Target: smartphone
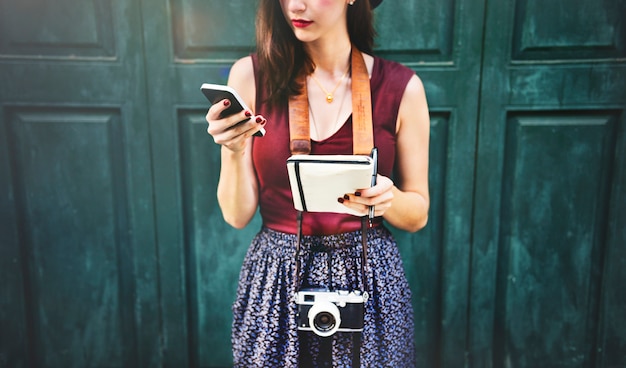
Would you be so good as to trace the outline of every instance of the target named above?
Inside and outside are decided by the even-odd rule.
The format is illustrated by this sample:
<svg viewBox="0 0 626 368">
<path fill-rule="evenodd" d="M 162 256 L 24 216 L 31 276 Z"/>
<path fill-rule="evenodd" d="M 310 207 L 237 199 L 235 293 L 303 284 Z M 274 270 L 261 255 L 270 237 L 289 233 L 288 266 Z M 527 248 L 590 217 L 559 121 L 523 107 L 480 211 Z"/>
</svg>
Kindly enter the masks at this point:
<svg viewBox="0 0 626 368">
<path fill-rule="evenodd" d="M 220 118 L 223 118 L 245 110 L 251 111 L 246 105 L 243 100 L 234 89 L 228 86 L 224 85 L 204 83 L 201 87 L 201 90 L 212 105 L 224 99 L 228 99 L 232 104 L 220 114 Z M 254 136 L 261 137 L 265 135 L 265 129 L 261 128 Z M 250 119 L 248 118 L 238 123 L 246 122 Z"/>
</svg>

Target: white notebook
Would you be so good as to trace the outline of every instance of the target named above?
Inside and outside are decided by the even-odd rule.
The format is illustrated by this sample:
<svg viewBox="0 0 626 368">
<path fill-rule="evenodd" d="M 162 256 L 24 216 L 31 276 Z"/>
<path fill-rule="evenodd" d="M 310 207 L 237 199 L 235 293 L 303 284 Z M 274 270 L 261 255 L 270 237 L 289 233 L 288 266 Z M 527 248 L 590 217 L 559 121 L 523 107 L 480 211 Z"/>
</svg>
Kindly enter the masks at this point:
<svg viewBox="0 0 626 368">
<path fill-rule="evenodd" d="M 353 193 L 358 189 L 370 188 L 372 181 L 372 177 L 376 166 L 372 157 L 361 155 L 293 155 L 287 161 L 287 165 L 294 204 L 297 210 L 307 212 L 323 212 L 344 213 L 359 216 L 363 216 L 338 202 L 338 198 L 342 198 L 345 194 Z"/>
</svg>

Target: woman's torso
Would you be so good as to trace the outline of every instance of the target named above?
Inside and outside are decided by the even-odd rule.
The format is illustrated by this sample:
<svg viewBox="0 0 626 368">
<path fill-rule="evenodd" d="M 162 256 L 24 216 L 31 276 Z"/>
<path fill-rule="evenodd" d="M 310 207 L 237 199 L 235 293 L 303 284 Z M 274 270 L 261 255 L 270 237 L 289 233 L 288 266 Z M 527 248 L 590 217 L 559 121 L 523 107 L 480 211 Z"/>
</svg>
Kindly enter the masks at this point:
<svg viewBox="0 0 626 368">
<path fill-rule="evenodd" d="M 259 185 L 259 206 L 264 225 L 273 230 L 289 233 L 296 233 L 296 210 L 294 209 L 287 171 L 286 162 L 291 154 L 289 150 L 289 117 L 287 105 L 273 108 L 263 103 L 268 92 L 259 85 L 259 78 L 256 78 L 256 113 L 267 118 L 266 136 L 262 138 L 255 138 L 253 142 L 253 161 Z M 391 178 L 395 160 L 396 148 L 396 123 L 401 100 L 408 81 L 415 74 L 412 70 L 397 63 L 375 57 L 370 81 L 372 97 L 372 110 L 374 129 L 374 143 L 379 153 L 378 173 Z M 303 234 L 308 235 L 334 234 L 358 230 L 361 226 L 361 219 L 356 216 L 332 213 L 306 213 L 303 217 Z M 316 155 L 341 154 L 352 154 L 352 119 L 350 116 L 337 132 L 325 140 L 311 142 L 311 154 Z M 252 58 L 256 76 L 258 75 L 256 54 Z M 379 224 L 382 219 L 376 219 Z"/>
</svg>

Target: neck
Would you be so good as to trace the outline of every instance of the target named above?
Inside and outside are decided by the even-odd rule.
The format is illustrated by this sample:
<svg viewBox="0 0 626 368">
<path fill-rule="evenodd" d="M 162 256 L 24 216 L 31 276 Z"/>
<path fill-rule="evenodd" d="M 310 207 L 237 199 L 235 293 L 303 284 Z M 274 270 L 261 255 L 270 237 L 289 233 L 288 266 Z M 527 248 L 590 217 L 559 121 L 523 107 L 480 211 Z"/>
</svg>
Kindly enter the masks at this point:
<svg viewBox="0 0 626 368">
<path fill-rule="evenodd" d="M 316 71 L 322 71 L 331 75 L 342 75 L 345 71 L 350 63 L 351 49 L 352 46 L 348 38 L 340 42 L 314 43 L 305 44 L 306 50 L 314 64 Z"/>
</svg>

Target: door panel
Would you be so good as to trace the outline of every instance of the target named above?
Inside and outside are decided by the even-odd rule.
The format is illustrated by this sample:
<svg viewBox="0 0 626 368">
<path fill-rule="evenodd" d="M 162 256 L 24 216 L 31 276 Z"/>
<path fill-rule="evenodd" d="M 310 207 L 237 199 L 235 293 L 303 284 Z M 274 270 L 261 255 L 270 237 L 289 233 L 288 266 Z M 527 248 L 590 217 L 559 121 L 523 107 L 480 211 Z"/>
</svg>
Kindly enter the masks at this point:
<svg viewBox="0 0 626 368">
<path fill-rule="evenodd" d="M 61 109 L 55 110 L 25 107 L 7 110 L 8 135 L 14 163 L 14 178 L 18 225 L 17 229 L 24 247 L 21 251 L 28 282 L 25 298 L 26 309 L 31 313 L 29 322 L 36 333 L 33 349 L 47 359 L 39 364 L 46 366 L 60 364 L 85 364 L 90 361 L 100 361 L 105 357 L 118 366 L 123 363 L 125 346 L 132 346 L 133 341 L 120 339 L 122 326 L 132 326 L 132 304 L 125 306 L 120 303 L 120 296 L 128 296 L 129 292 L 120 281 L 133 279 L 131 274 L 124 274 L 123 250 L 118 247 L 124 234 L 128 232 L 126 217 L 123 211 L 127 196 L 123 190 L 124 168 L 119 165 L 124 161 L 115 156 L 123 153 L 123 147 L 112 137 L 119 137 L 120 119 L 116 111 Z M 78 274 L 82 281 L 74 280 Z M 73 355 L 81 351 L 81 357 Z"/>
<path fill-rule="evenodd" d="M 524 366 L 537 366 L 547 361 L 559 362 L 568 367 L 589 366 L 593 351 L 598 322 L 598 308 L 601 280 L 600 267 L 605 244 L 605 225 L 609 208 L 610 186 L 607 174 L 613 171 L 617 120 L 614 115 L 582 114 L 549 116 L 543 114 L 511 117 L 507 123 L 507 136 L 505 145 L 503 193 L 501 212 L 500 251 L 497 268 L 495 334 L 504 338 L 495 340 L 496 362 L 508 359 Z"/>
<path fill-rule="evenodd" d="M 81 2 L 63 1 L 52 3 L 35 0 L 26 0 L 9 4 L 6 0 L 0 6 L 3 15 L 0 27 L 0 52 L 4 58 L 9 57 L 21 58 L 26 57 L 67 60 L 72 59 L 108 59 L 116 57 L 115 44 L 115 38 L 112 25 L 112 9 L 107 1 L 97 0 Z"/>
<path fill-rule="evenodd" d="M 553 62 L 557 60 L 562 61 L 568 60 L 578 63 L 582 60 L 597 59 L 620 59 L 626 56 L 626 38 L 622 17 L 625 4 L 624 0 L 606 1 L 601 3 L 585 0 L 578 0 L 574 2 L 562 2 L 554 1 L 550 2 L 535 0 L 517 0 L 515 4 L 514 24 L 512 42 L 512 60 L 521 61 L 533 61 L 544 60 Z"/>
<path fill-rule="evenodd" d="M 169 5 L 171 9 L 171 22 L 173 33 L 174 56 L 178 62 L 199 60 L 230 60 L 237 59 L 251 51 L 255 42 L 254 28 L 256 11 L 256 1 L 252 2 L 233 1 L 225 2 L 217 0 L 200 1 L 196 0 L 169 0 Z"/>
<path fill-rule="evenodd" d="M 415 66 L 419 64 L 425 65 L 440 64 L 450 66 L 459 61 L 453 52 L 470 51 L 457 45 L 458 37 L 464 37 L 458 30 L 464 19 L 459 16 L 459 9 L 463 7 L 464 2 L 452 0 L 423 2 L 421 3 L 408 0 L 396 1 L 391 5 L 385 2 L 376 9 L 374 13 L 378 35 L 376 42 L 376 54 L 380 56 L 393 59 L 400 62 Z M 472 11 L 472 15 L 480 15 L 479 8 Z M 480 30 L 469 30 L 470 35 Z"/>
<path fill-rule="evenodd" d="M 616 295 L 614 280 L 618 272 L 615 263 L 623 262 L 624 232 L 607 226 L 624 217 L 623 206 L 616 207 L 614 203 L 623 203 L 626 186 L 623 155 L 626 94 L 621 86 L 626 85 L 626 70 L 623 60 L 625 31 L 617 16 L 626 10 L 624 1 L 598 2 L 583 0 L 561 4 L 527 0 L 514 2 L 489 2 L 487 12 L 477 165 L 475 206 L 470 313 L 471 365 L 479 367 L 501 366 L 602 367 L 624 366 L 626 357 L 615 348 L 623 347 L 624 341 L 606 321 L 604 314 L 614 315 L 616 306 L 624 307 L 625 297 Z M 611 337 L 611 348 L 606 347 L 607 328 Z"/>
<path fill-rule="evenodd" d="M 153 251 L 152 194 L 141 47 L 137 7 L 122 2 L 61 0 L 52 2 L 29 0 L 18 2 L 0 1 L 0 63 L 2 79 L 0 86 L 0 141 L 2 205 L 2 256 L 2 272 L 0 278 L 0 298 L 3 308 L 0 332 L 0 366 L 82 367 L 87 366 L 136 366 L 152 364 L 158 360 L 158 311 L 153 307 L 157 289 Z"/>
</svg>

